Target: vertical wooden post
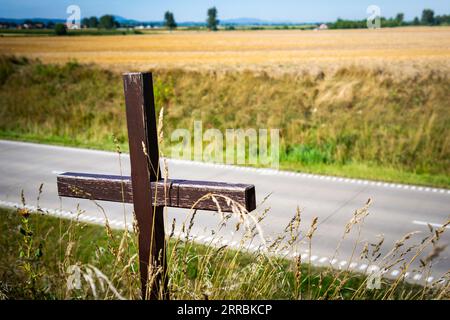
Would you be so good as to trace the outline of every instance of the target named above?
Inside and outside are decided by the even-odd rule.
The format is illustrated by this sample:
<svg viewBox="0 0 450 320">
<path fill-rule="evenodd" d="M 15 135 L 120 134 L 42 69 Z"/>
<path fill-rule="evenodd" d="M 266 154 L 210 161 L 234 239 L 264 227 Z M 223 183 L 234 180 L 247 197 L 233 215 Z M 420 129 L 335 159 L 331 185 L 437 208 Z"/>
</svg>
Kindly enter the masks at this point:
<svg viewBox="0 0 450 320">
<path fill-rule="evenodd" d="M 139 249 L 140 271 L 143 299 L 168 299 L 167 288 L 166 263 L 165 241 L 163 213 L 163 207 L 153 207 L 152 198 L 151 181 L 156 181 L 161 178 L 159 166 L 159 154 L 152 77 L 152 73 L 127 73 L 123 76 L 130 155 L 132 188 L 134 209 L 139 229 Z"/>
</svg>

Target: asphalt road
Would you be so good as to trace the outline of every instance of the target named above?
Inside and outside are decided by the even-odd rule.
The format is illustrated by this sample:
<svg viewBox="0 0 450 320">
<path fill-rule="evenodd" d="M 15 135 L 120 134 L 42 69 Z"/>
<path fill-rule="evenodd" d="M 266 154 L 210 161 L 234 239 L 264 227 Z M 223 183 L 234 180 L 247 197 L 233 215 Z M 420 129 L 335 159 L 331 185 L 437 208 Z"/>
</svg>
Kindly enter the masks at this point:
<svg viewBox="0 0 450 320">
<path fill-rule="evenodd" d="M 308 244 L 304 242 L 292 250 L 278 253 L 290 255 L 298 252 L 316 264 L 331 264 L 335 267 L 349 267 L 362 270 L 377 264 L 358 260 L 362 245 L 358 246 L 351 265 L 349 261 L 358 235 L 356 228 L 350 232 L 340 246 L 339 253 L 335 255 L 335 250 L 342 236 L 347 222 L 351 219 L 355 209 L 361 208 L 370 197 L 372 202 L 360 236 L 361 240 L 375 243 L 379 241 L 379 234 L 385 238 L 381 252 L 387 253 L 395 242 L 408 232 L 419 231 L 408 243 L 418 242 L 428 233 L 428 223 L 439 228 L 450 216 L 450 190 L 314 175 L 202 163 L 168 159 L 169 177 L 174 178 L 249 183 L 256 185 L 257 204 L 269 195 L 266 201 L 258 206 L 257 213 L 269 208 L 266 219 L 260 224 L 265 239 L 273 239 L 282 232 L 296 211 L 298 205 L 301 211 L 303 234 L 307 232 L 314 216 L 318 218 L 319 226 L 313 238 L 311 252 L 308 257 Z M 128 154 L 120 156 L 115 153 L 0 140 L 0 205 L 11 206 L 20 202 L 20 193 L 23 188 L 27 204 L 36 206 L 39 184 L 44 183 L 39 205 L 44 208 L 75 212 L 78 203 L 89 221 L 100 222 L 103 218 L 102 210 L 90 201 L 57 197 L 56 173 L 64 171 L 130 175 Z M 211 230 L 217 230 L 221 220 L 216 212 L 197 212 L 192 234 L 198 237 L 198 241 L 210 241 Z M 415 281 L 434 281 L 450 269 L 449 251 L 447 247 L 435 261 L 432 273 L 411 272 L 406 276 Z M 129 223 L 132 218 L 132 206 L 115 203 L 99 202 L 115 227 L 123 226 L 125 218 Z M 189 210 L 168 208 L 166 226 L 168 233 L 174 217 L 179 231 L 182 222 L 189 218 Z M 234 245 L 239 239 L 239 232 L 235 233 L 235 224 L 228 223 L 219 233 L 224 244 Z M 440 244 L 449 244 L 450 237 L 448 228 L 440 240 Z M 393 267 L 386 275 L 395 276 L 400 270 Z"/>
</svg>

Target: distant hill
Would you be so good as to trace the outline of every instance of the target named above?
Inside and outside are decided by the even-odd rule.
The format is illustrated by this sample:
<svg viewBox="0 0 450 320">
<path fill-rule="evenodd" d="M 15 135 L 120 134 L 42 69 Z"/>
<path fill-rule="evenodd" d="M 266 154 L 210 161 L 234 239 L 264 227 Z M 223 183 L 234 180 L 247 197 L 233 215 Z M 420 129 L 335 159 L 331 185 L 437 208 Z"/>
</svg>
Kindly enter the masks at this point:
<svg viewBox="0 0 450 320">
<path fill-rule="evenodd" d="M 139 20 L 129 19 L 121 16 L 115 15 L 113 15 L 113 16 L 117 22 L 119 22 L 121 24 L 134 25 L 138 25 L 142 23 L 143 22 L 137 21 Z"/>
<path fill-rule="evenodd" d="M 254 25 L 267 24 L 267 21 L 255 18 L 242 17 L 242 18 L 227 19 L 221 20 L 220 19 L 220 23 L 225 24 L 244 25 Z"/>
<path fill-rule="evenodd" d="M 284 25 L 301 24 L 297 22 L 277 20 L 272 21 L 246 17 L 240 17 L 242 18 L 237 18 L 220 20 L 220 24 L 225 25 L 237 25 L 241 26 L 250 25 Z M 47 22 L 59 23 L 63 23 L 67 20 L 63 19 L 53 18 L 22 18 L 18 19 L 14 18 L 0 18 L 0 23 L 5 23 L 6 22 L 19 24 L 23 24 L 26 20 L 31 20 L 34 22 L 49 23 Z M 133 19 L 129 19 L 118 15 L 113 15 L 116 21 L 124 25 L 134 26 L 141 25 L 163 25 L 164 22 L 162 20 L 150 21 L 142 21 Z M 176 23 L 180 26 L 203 26 L 207 23 L 204 21 L 184 21 L 178 22 Z"/>
<path fill-rule="evenodd" d="M 23 24 L 25 21 L 30 20 L 37 23 L 37 22 L 44 23 L 46 24 L 50 22 L 57 23 L 65 23 L 66 21 L 65 19 L 41 18 L 17 18 L 19 19 L 11 18 L 1 18 L 0 16 L 0 23 L 6 23 L 6 22 L 10 23 Z"/>
<path fill-rule="evenodd" d="M 299 22 L 296 22 L 288 20 L 265 20 L 254 18 L 243 17 L 241 18 L 228 19 L 220 20 L 221 25 L 222 24 L 227 25 L 286 25 L 299 24 Z"/>
</svg>

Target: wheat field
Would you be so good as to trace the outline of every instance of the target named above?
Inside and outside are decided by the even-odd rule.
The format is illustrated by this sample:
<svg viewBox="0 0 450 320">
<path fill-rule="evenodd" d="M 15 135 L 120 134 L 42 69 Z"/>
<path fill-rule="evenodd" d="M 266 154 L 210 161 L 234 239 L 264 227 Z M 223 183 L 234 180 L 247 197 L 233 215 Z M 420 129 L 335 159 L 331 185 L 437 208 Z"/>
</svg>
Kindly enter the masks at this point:
<svg viewBox="0 0 450 320">
<path fill-rule="evenodd" d="M 167 135 L 177 128 L 190 128 L 194 120 L 200 120 L 222 130 L 229 128 L 258 128 L 262 126 L 281 129 L 281 168 L 288 170 L 443 187 L 450 187 L 450 145 L 448 104 L 450 88 L 450 27 L 406 27 L 375 30 L 338 30 L 316 31 L 285 30 L 198 32 L 191 31 L 157 32 L 152 34 L 115 36 L 19 37 L 0 36 L 0 137 L 113 150 L 111 134 L 115 135 L 126 149 L 126 128 L 123 116 L 123 90 L 119 72 L 152 70 L 154 74 L 155 99 L 158 111 L 164 106 Z"/>
<path fill-rule="evenodd" d="M 310 72 L 359 65 L 370 68 L 392 69 L 400 74 L 420 72 L 424 69 L 434 68 L 450 70 L 450 27 L 409 27 L 377 30 L 338 30 L 316 31 L 286 30 L 217 32 L 193 31 L 160 32 L 142 35 L 106 36 L 27 37 L 0 37 L 0 54 L 11 54 L 41 59 L 45 63 L 62 63 L 74 59 L 82 63 L 95 63 L 117 71 L 163 68 L 210 69 L 216 70 L 227 69 L 262 69 L 275 72 L 297 72 L 302 69 Z"/>
</svg>

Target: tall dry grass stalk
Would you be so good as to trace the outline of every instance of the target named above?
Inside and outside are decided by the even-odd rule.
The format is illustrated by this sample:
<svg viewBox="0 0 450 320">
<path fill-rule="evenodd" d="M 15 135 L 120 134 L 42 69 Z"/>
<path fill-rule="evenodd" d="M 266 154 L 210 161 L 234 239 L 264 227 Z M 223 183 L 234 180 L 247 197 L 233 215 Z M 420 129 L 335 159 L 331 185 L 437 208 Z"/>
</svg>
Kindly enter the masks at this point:
<svg viewBox="0 0 450 320">
<path fill-rule="evenodd" d="M 336 268 L 332 265 L 317 267 L 312 265 L 311 258 L 313 248 L 311 244 L 320 225 L 318 219 L 314 218 L 304 232 L 301 228 L 301 212 L 299 207 L 280 235 L 268 242 L 260 226 L 268 212 L 259 206 L 255 212 L 249 213 L 228 200 L 234 211 L 228 214 L 217 208 L 217 228 L 211 230 L 211 238 L 208 243 L 197 244 L 194 229 L 197 211 L 193 208 L 179 226 L 173 219 L 167 245 L 168 281 L 170 299 L 378 299 L 449 299 L 448 283 L 449 272 L 429 284 L 425 276 L 420 286 L 408 283 L 405 274 L 414 270 L 417 261 L 421 260 L 418 269 L 424 275 L 431 275 L 433 265 L 444 249 L 444 245 L 439 242 L 450 221 L 437 228 L 430 227 L 429 233 L 416 243 L 410 243 L 418 233 L 408 233 L 396 242 L 391 250 L 386 250 L 384 237 L 380 235 L 373 243 L 360 241 L 362 226 L 368 215 L 370 199 L 361 209 L 357 210 L 347 224 L 343 226 L 342 240 L 355 230 L 358 234 L 351 258 L 345 268 Z M 65 222 L 65 227 L 59 231 L 62 252 L 54 279 L 59 278 L 65 289 L 58 292 L 56 297 L 60 299 L 140 299 L 136 232 L 112 230 L 105 215 L 104 233 L 106 246 L 89 253 L 90 258 L 83 263 L 78 257 L 85 226 L 79 219 L 84 213 L 78 209 L 72 220 Z M 236 229 L 242 228 L 237 247 L 230 247 L 230 241 L 223 243 L 224 235 L 221 229 L 226 224 L 234 224 Z M 369 266 L 377 265 L 376 270 L 363 270 L 360 274 L 348 266 L 358 254 Z M 310 250 L 305 260 L 300 253 L 292 259 L 283 257 L 283 251 L 296 252 L 302 243 L 307 245 Z M 396 278 L 385 278 L 386 271 L 401 267 L 401 272 Z M 154 282 L 161 270 L 151 269 L 148 282 Z M 256 250 L 249 250 L 250 243 L 262 243 Z M 100 263 L 106 255 L 111 260 L 107 265 Z M 373 280 L 380 283 L 380 289 L 373 288 Z M 217 200 L 221 195 L 206 195 Z M 43 279 L 37 278 L 36 289 Z M 19 213 L 23 218 L 25 210 L 19 209 Z M 359 255 L 355 249 L 363 247 Z M 35 213 L 28 212 L 25 214 L 33 217 Z M 339 241 L 335 255 L 341 245 Z M 47 231 L 41 227 L 40 233 Z M 104 214 L 99 204 L 99 210 Z"/>
</svg>

